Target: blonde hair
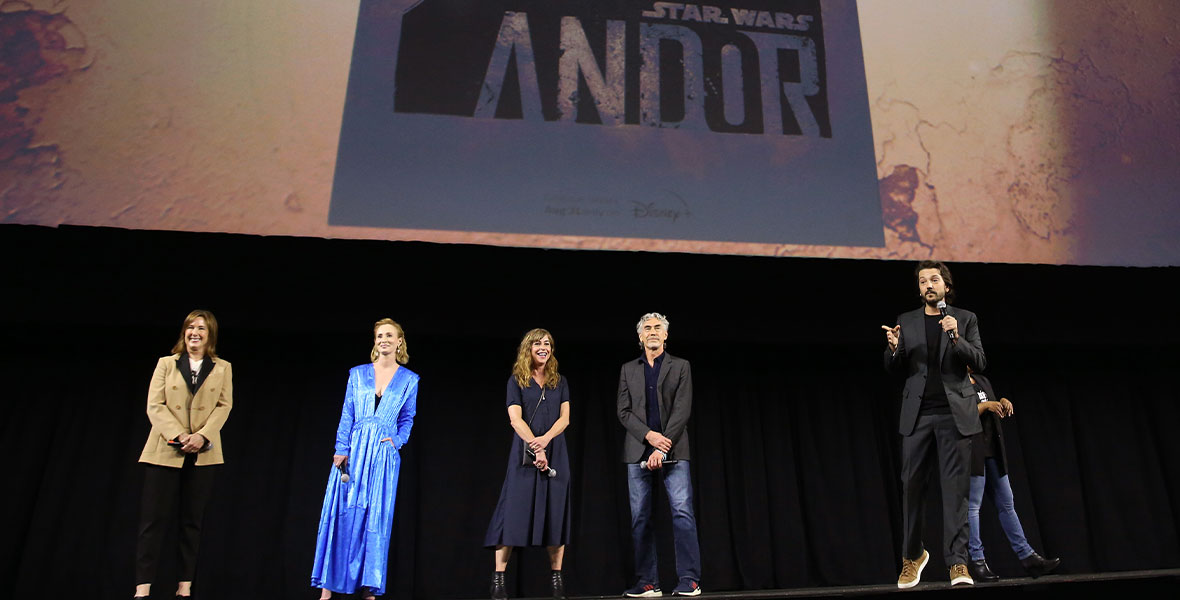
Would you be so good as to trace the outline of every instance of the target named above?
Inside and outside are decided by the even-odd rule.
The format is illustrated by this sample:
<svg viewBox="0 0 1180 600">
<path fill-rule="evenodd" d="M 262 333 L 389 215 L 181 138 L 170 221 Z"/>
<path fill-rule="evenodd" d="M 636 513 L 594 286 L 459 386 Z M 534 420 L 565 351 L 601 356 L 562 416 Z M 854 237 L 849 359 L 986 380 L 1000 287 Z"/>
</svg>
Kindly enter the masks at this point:
<svg viewBox="0 0 1180 600">
<path fill-rule="evenodd" d="M 183 353 L 186 352 L 185 336 L 186 331 L 190 324 L 198 318 L 202 318 L 205 320 L 208 334 L 205 352 L 212 360 L 217 358 L 215 350 L 218 334 L 218 325 L 216 319 L 212 313 L 207 310 L 198 309 L 190 312 L 183 323 L 178 340 L 171 350 L 173 354 Z"/>
<path fill-rule="evenodd" d="M 532 376 L 532 359 L 531 348 L 534 343 L 548 336 L 551 344 L 551 353 L 544 370 L 545 378 L 544 386 L 555 390 L 560 380 L 560 376 L 558 372 L 558 363 L 552 352 L 556 345 L 553 337 L 546 329 L 536 328 L 527 332 L 519 344 L 516 360 L 512 371 L 518 384 L 522 389 L 530 387 L 533 381 Z"/>
<path fill-rule="evenodd" d="M 373 330 L 375 335 L 378 328 L 384 325 L 390 325 L 394 327 L 400 340 L 395 356 L 396 362 L 403 365 L 407 363 L 409 359 L 408 350 L 403 328 L 396 322 L 389 318 L 384 318 L 374 323 Z M 370 354 L 371 361 L 376 362 L 380 354 L 379 353 L 375 341 Z"/>
</svg>

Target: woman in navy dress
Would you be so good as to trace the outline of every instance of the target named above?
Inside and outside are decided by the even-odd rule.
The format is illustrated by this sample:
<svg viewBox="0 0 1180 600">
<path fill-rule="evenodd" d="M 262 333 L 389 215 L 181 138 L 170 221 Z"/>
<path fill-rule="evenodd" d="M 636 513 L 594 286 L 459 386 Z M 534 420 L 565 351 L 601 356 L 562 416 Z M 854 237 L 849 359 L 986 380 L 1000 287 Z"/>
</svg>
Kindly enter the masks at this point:
<svg viewBox="0 0 1180 600">
<path fill-rule="evenodd" d="M 507 413 L 514 433 L 502 490 L 485 538 L 485 547 L 495 548 L 495 569 L 491 590 L 492 599 L 507 599 L 504 575 L 513 546 L 546 546 L 550 560 L 553 598 L 564 598 L 564 584 L 561 571 L 565 545 L 569 538 L 571 514 L 570 507 L 570 479 L 568 453 L 563 433 L 569 422 L 569 396 L 567 380 L 559 375 L 552 336 L 545 329 L 533 329 L 526 334 L 520 343 L 512 374 L 507 381 Z"/>
<path fill-rule="evenodd" d="M 390 319 L 383 319 L 374 324 L 374 346 L 371 352 L 371 363 L 354 367 L 350 371 L 318 532 L 311 584 L 322 589 L 321 600 L 331 598 L 333 592 L 352 595 L 359 585 L 364 588 L 362 597 L 368 600 L 384 593 L 386 585 L 387 560 L 400 463 L 399 450 L 408 440 L 415 415 L 419 376 L 403 366 L 409 359 L 402 327 Z"/>
</svg>

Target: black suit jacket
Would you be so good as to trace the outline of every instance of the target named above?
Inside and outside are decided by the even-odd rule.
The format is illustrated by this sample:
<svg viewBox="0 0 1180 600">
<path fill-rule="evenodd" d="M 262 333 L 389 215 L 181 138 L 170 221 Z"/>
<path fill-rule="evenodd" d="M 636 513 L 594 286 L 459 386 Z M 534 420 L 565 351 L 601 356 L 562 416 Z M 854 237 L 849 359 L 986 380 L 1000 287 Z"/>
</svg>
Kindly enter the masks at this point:
<svg viewBox="0 0 1180 600">
<path fill-rule="evenodd" d="M 947 313 L 958 321 L 958 342 L 952 345 L 944 333 L 939 335 L 940 343 L 937 349 L 927 348 L 923 308 L 901 314 L 896 322 L 901 326 L 901 335 L 896 352 L 891 352 L 887 346 L 884 353 L 885 367 L 889 372 L 906 374 L 907 378 L 903 390 L 898 432 L 909 436 L 915 427 L 927 378 L 927 357 L 929 352 L 938 351 L 941 357 L 941 377 L 944 389 L 956 427 L 962 435 L 969 436 L 982 431 L 977 411 L 975 390 L 968 377 L 967 365 L 977 372 L 986 369 L 986 359 L 979 334 L 976 315 L 969 311 L 948 305 Z"/>
<path fill-rule="evenodd" d="M 662 434 L 672 441 L 673 447 L 668 459 L 675 460 L 690 460 L 689 440 L 685 430 L 691 413 L 692 397 L 692 383 L 690 363 L 686 360 L 672 356 L 665 351 L 657 385 L 657 394 L 660 411 L 660 422 L 663 426 Z M 648 444 L 644 438 L 651 430 L 647 424 L 644 366 L 646 358 L 642 356 L 622 365 L 618 389 L 617 410 L 618 418 L 626 430 L 622 456 L 624 462 L 633 463 L 641 460 Z"/>
</svg>

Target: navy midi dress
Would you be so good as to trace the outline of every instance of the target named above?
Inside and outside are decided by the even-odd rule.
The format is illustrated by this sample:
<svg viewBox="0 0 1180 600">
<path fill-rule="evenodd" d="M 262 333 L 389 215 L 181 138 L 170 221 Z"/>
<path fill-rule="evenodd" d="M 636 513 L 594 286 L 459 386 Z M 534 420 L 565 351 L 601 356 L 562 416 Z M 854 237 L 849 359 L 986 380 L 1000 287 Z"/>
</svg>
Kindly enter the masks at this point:
<svg viewBox="0 0 1180 600">
<path fill-rule="evenodd" d="M 532 465 L 522 466 L 523 440 L 513 431 L 506 472 L 499 499 L 485 537 L 484 546 L 561 546 L 569 542 L 571 517 L 570 502 L 570 476 L 568 450 L 564 433 L 555 437 L 546 450 L 550 467 L 558 473 L 552 479 Z M 523 418 L 535 435 L 542 435 L 550 429 L 559 417 L 561 404 L 569 402 L 567 379 L 563 376 L 555 389 L 544 388 L 545 400 L 537 406 L 543 389 L 531 379 L 529 387 L 521 389 L 513 375 L 508 378 L 506 406 L 521 405 Z"/>
</svg>

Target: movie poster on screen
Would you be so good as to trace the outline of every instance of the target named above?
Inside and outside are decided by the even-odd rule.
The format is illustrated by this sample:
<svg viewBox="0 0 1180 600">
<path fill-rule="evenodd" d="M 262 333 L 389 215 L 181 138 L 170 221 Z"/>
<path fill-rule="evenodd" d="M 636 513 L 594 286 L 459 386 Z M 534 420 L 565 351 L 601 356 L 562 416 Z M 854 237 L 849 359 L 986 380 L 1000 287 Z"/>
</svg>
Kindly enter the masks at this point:
<svg viewBox="0 0 1180 600">
<path fill-rule="evenodd" d="M 681 240 L 881 246 L 884 242 L 856 6 L 854 0 L 743 1 L 699 3 L 531 0 L 361 0 L 329 214 L 331 225 Z"/>
</svg>

